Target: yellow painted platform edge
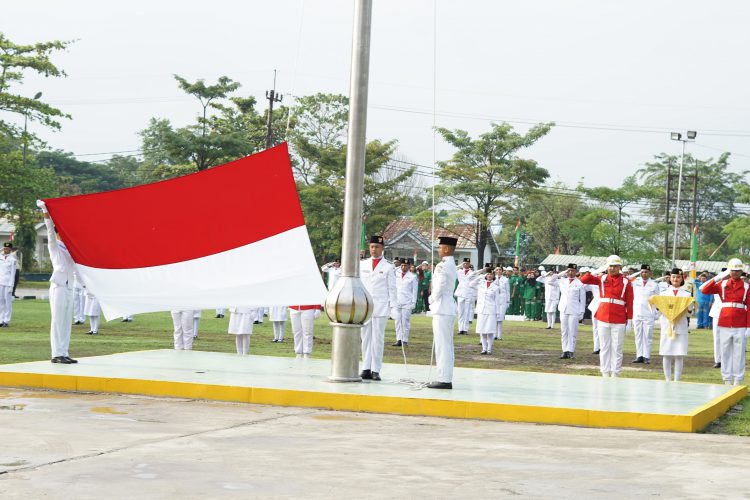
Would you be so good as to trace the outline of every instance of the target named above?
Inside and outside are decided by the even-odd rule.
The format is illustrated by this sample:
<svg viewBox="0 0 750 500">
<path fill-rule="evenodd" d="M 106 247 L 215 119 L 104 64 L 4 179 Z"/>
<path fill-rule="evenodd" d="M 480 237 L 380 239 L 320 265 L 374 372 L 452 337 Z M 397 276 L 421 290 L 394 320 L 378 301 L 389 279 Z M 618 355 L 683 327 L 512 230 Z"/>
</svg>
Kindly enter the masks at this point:
<svg viewBox="0 0 750 500">
<path fill-rule="evenodd" d="M 748 390 L 746 386 L 742 385 L 735 387 L 730 391 L 710 401 L 694 410 L 690 415 L 693 422 L 693 428 L 690 432 L 696 432 L 704 428 L 709 424 L 724 414 L 728 409 L 747 396 Z"/>
<path fill-rule="evenodd" d="M 721 397 L 703 406 L 690 415 L 653 414 L 534 406 L 370 395 L 329 393 L 309 391 L 229 386 L 196 383 L 51 374 L 0 372 L 0 385 L 12 387 L 31 387 L 77 391 L 134 394 L 287 406 L 309 407 L 378 413 L 524 422 L 606 428 L 624 428 L 659 431 L 695 432 L 707 418 L 717 418 L 731 405 L 726 402 L 740 400 L 746 390 L 732 390 L 733 398 Z M 721 409 L 712 408 L 712 403 L 721 405 Z"/>
</svg>

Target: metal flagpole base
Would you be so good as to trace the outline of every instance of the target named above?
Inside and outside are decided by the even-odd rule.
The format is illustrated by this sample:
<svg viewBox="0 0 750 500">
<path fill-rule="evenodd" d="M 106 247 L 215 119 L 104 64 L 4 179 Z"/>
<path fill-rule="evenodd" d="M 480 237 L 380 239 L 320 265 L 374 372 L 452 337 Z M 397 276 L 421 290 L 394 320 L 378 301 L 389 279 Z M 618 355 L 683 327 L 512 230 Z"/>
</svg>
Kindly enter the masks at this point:
<svg viewBox="0 0 750 500">
<path fill-rule="evenodd" d="M 361 382 L 362 380 L 359 374 L 359 361 L 361 346 L 361 333 L 362 325 L 355 324 L 331 323 L 332 327 L 332 351 L 331 355 L 332 365 L 331 374 L 327 379 L 332 382 Z"/>
</svg>

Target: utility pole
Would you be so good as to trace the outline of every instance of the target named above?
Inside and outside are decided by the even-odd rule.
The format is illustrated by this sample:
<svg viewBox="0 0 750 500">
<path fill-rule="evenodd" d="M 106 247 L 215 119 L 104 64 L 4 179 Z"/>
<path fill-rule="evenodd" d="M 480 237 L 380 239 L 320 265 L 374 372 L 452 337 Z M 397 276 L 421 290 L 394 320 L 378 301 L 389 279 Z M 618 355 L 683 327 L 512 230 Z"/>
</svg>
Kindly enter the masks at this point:
<svg viewBox="0 0 750 500">
<path fill-rule="evenodd" d="M 277 94 L 275 89 L 276 79 L 276 75 L 277 71 L 274 69 L 274 78 L 273 89 L 269 91 L 266 91 L 266 97 L 269 101 L 269 106 L 267 122 L 266 150 L 272 146 L 273 137 L 272 124 L 272 118 L 273 108 L 274 102 L 282 102 L 283 95 Z"/>
</svg>

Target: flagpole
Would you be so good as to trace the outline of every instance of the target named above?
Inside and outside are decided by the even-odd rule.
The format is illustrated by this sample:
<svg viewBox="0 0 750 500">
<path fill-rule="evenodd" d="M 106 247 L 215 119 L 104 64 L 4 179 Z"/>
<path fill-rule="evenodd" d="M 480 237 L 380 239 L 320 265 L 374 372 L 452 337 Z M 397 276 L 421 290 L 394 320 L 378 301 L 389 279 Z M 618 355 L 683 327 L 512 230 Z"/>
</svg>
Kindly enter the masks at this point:
<svg viewBox="0 0 750 500">
<path fill-rule="evenodd" d="M 367 111 L 372 5 L 372 0 L 355 0 L 349 103 L 349 120 L 347 150 L 341 264 L 342 274 L 326 297 L 325 310 L 332 326 L 331 382 L 361 382 L 359 374 L 360 341 L 362 326 L 372 315 L 373 301 L 359 277 L 359 247 L 362 224 Z"/>
</svg>

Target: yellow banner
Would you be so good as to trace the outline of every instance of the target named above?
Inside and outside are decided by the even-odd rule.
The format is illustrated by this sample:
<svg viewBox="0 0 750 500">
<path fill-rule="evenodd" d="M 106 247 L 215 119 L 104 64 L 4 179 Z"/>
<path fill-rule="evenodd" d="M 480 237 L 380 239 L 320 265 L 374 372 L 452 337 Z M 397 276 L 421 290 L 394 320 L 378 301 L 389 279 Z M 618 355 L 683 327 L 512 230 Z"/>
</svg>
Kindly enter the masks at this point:
<svg viewBox="0 0 750 500">
<path fill-rule="evenodd" d="M 667 319 L 669 323 L 669 327 L 667 334 L 670 338 L 674 338 L 674 324 L 686 313 L 688 309 L 695 301 L 692 297 L 669 296 L 661 295 L 656 295 L 649 298 L 648 302 L 649 308 L 656 307 Z"/>
</svg>

